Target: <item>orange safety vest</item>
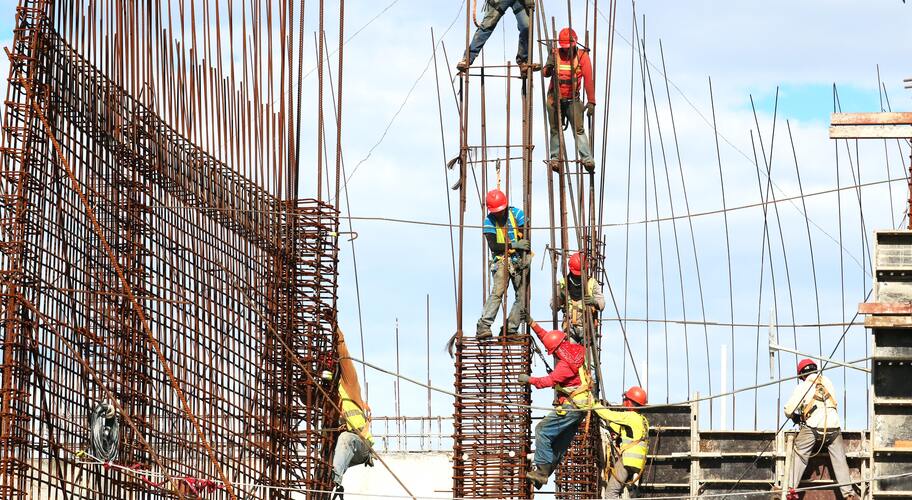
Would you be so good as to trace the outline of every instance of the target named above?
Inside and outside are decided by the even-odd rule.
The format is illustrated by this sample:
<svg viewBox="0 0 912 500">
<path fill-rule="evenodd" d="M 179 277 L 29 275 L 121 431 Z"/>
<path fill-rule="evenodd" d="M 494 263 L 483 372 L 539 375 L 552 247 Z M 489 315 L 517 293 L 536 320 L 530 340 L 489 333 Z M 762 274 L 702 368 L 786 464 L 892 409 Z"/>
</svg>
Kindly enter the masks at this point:
<svg viewBox="0 0 912 500">
<path fill-rule="evenodd" d="M 557 77 L 560 99 L 566 99 L 578 97 L 581 87 L 582 77 L 582 71 L 578 55 L 575 51 L 572 59 L 565 59 L 561 57 L 560 50 L 555 50 L 555 56 L 557 71 Z"/>
</svg>

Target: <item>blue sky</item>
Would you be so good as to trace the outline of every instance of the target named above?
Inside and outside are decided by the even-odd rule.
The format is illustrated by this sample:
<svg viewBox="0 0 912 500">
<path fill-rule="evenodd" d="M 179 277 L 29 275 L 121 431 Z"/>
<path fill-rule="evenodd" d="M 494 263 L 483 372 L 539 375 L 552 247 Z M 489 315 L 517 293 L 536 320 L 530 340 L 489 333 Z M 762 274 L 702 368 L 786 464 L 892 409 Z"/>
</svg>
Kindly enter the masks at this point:
<svg viewBox="0 0 912 500">
<path fill-rule="evenodd" d="M 623 226 L 627 222 L 683 214 L 682 172 L 692 213 L 719 210 L 722 204 L 707 77 L 712 76 L 727 206 L 746 205 L 760 201 L 756 167 L 752 163 L 751 130 L 755 127 L 749 97 L 754 96 L 765 150 L 772 148 L 771 171 L 777 199 L 799 194 L 794 158 L 799 162 L 803 192 L 822 191 L 854 183 L 845 146 L 840 146 L 838 178 L 836 150 L 826 133 L 835 82 L 845 111 L 879 111 L 876 64 L 895 110 L 910 109 L 909 96 L 901 87 L 909 51 L 909 8 L 898 1 L 702 2 L 645 2 L 636 6 L 641 36 L 645 28 L 647 56 L 658 102 L 657 114 L 649 100 L 650 134 L 644 141 L 642 86 L 637 58 L 631 95 L 631 5 L 620 4 L 608 141 L 596 140 L 597 159 L 605 149 L 607 162 L 605 218 L 609 257 L 605 267 L 621 313 L 633 319 L 663 318 L 730 322 L 724 222 L 720 213 L 692 219 L 702 283 L 698 283 L 687 220 Z M 346 166 L 359 169 L 349 182 L 351 215 L 447 222 L 447 186 L 456 180 L 442 165 L 458 153 L 458 121 L 441 49 L 438 53 L 446 150 L 442 153 L 433 67 L 424 71 L 431 54 L 431 28 L 443 38 L 451 67 L 458 58 L 465 35 L 459 1 L 348 2 L 346 25 L 350 34 L 387 9 L 346 46 L 343 142 Z M 728 214 L 733 261 L 734 323 L 768 325 L 774 308 L 781 323 L 811 323 L 826 322 L 850 320 L 870 285 L 862 236 L 899 223 L 906 193 L 901 182 L 827 194 L 778 204 L 779 221 L 769 221 L 773 274 L 766 260 L 760 288 L 764 214 L 758 206 Z M 455 328 L 449 233 L 445 228 L 354 220 L 367 361 L 387 367 L 395 366 L 394 332 L 399 320 L 401 372 L 423 380 L 425 373 L 425 298 L 430 295 L 431 378 L 435 386 L 452 388 L 453 366 L 442 347 Z M 768 327 L 737 327 L 733 353 L 730 328 L 699 325 L 626 323 L 635 361 L 645 377 L 647 358 L 651 399 L 657 403 L 720 391 L 722 345 L 728 349 L 727 384 L 742 387 L 770 378 L 765 346 Z M 737 397 L 734 419 L 728 402 L 727 428 L 776 427 L 780 388 L 771 388 Z M 621 334 L 616 321 L 605 321 L 602 373 L 612 399 L 631 381 L 632 364 L 620 349 Z M 481 285 L 485 254 L 479 230 L 467 230 L 465 326 L 473 326 L 484 294 Z M 904 175 L 897 145 L 859 144 L 861 182 L 876 182 Z M 342 246 L 340 319 L 357 357 L 360 344 L 351 246 Z M 837 327 L 815 328 L 778 328 L 780 343 L 815 353 L 832 351 L 843 331 Z M 547 206 L 541 102 L 535 102 L 534 227 L 546 225 Z M 865 377 L 840 370 L 833 380 L 848 388 L 842 402 L 849 429 L 866 426 Z M 546 316 L 550 276 L 539 268 L 548 231 L 532 230 L 536 260 L 533 273 L 533 316 Z M 487 44 L 484 57 L 493 64 L 512 59 L 516 42 L 515 21 L 508 13 Z M 392 377 L 368 370 L 369 399 L 376 415 L 394 414 Z M 488 87 L 488 139 L 503 143 L 505 98 L 502 80 Z M 838 358 L 863 358 L 868 341 L 864 328 L 854 327 L 837 350 Z M 401 408 L 407 415 L 426 413 L 425 390 L 403 382 Z M 600 16 L 596 79 L 599 109 L 603 109 L 606 23 Z M 679 147 L 673 148 L 668 104 L 658 55 L 662 40 Z M 559 27 L 567 22 L 562 2 L 544 2 Z M 708 404 L 701 407 L 703 427 L 722 424 L 718 401 L 710 421 Z M 451 399 L 445 395 L 433 396 L 434 414 L 451 414 Z M 304 151 L 314 150 L 315 125 L 308 122 L 302 133 Z M 775 141 L 771 144 L 773 102 L 777 86 L 781 95 Z M 573 0 L 574 23 L 582 23 L 587 2 Z M 465 218 L 475 225 L 483 216 L 476 198 Z M 781 357 L 781 375 L 791 374 L 794 356 Z M 12 16 L 0 17 L 0 33 L 12 33 Z M 663 162 L 656 123 L 660 123 L 667 154 Z M 551 396 L 540 390 L 534 402 L 545 407 Z M 793 157 L 785 120 L 789 121 L 796 149 Z M 682 263 L 679 270 L 674 250 L 675 229 Z M 516 113 L 510 143 L 519 141 Z M 479 143 L 476 121 L 470 142 Z M 400 106 L 393 126 L 377 145 Z M 610 301 L 604 317 L 616 316 Z M 307 29 L 316 27 L 311 8 Z M 811 269 L 808 232 L 815 259 Z M 652 137 L 652 154 L 643 148 Z M 315 77 L 305 83 L 315 92 Z M 514 91 L 513 113 L 520 108 Z"/>
</svg>

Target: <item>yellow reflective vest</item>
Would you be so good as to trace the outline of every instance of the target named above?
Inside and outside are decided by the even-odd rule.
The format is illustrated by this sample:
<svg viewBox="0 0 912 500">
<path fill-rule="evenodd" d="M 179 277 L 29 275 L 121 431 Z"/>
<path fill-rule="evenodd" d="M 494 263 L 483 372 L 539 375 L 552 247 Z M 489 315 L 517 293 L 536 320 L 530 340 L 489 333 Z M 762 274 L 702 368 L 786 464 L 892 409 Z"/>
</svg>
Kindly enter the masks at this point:
<svg viewBox="0 0 912 500">
<path fill-rule="evenodd" d="M 649 427 L 647 418 L 635 411 L 617 411 L 602 407 L 598 407 L 594 410 L 598 416 L 607 422 L 612 434 L 620 437 L 620 449 L 623 465 L 644 470 L 646 458 L 648 450 L 648 431 Z"/>
<path fill-rule="evenodd" d="M 356 433 L 373 445 L 373 441 L 368 420 L 363 411 L 355 402 L 350 399 L 344 388 L 340 384 L 339 391 L 344 421 L 345 419 L 346 430 Z"/>
</svg>

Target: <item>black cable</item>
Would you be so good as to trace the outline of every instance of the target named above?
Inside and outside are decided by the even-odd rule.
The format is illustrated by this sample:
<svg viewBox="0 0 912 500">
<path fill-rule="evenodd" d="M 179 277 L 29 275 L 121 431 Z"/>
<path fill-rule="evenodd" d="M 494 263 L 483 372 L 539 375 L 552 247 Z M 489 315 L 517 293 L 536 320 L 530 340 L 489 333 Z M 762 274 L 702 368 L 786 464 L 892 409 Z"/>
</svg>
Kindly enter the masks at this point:
<svg viewBox="0 0 912 500">
<path fill-rule="evenodd" d="M 90 414 L 89 419 L 90 441 L 94 455 L 107 462 L 112 462 L 116 460 L 119 454 L 120 424 L 115 408 L 111 403 L 105 402 L 96 406 Z"/>
</svg>

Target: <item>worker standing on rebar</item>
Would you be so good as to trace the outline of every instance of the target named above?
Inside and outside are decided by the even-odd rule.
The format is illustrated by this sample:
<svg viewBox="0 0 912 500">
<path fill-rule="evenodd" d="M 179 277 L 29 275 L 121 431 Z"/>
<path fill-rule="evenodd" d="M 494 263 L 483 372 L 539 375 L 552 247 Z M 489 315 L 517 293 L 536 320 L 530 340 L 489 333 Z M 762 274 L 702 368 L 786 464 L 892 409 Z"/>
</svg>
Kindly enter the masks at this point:
<svg viewBox="0 0 912 500">
<path fill-rule="evenodd" d="M 835 390 L 832 382 L 819 371 L 816 363 L 810 359 L 803 359 L 798 363 L 797 370 L 800 382 L 783 408 L 785 415 L 801 427 L 794 441 L 793 450 L 793 464 L 788 483 L 789 490 L 787 496 L 788 500 L 798 500 L 799 496 L 795 490 L 804 474 L 809 459 L 826 449 L 830 457 L 835 478 L 840 487 L 844 499 L 858 499 L 852 485 L 840 428 L 841 424 L 837 409 L 837 402 L 834 397 Z"/>
<path fill-rule="evenodd" d="M 583 104 L 580 98 L 580 91 L 584 82 L 587 101 L 585 109 L 588 116 L 593 117 L 595 106 L 595 89 L 590 58 L 587 50 L 579 50 L 577 44 L 577 34 L 570 28 L 563 28 L 559 34 L 558 48 L 552 50 L 542 72 L 543 76 L 551 78 L 547 99 L 547 103 L 550 131 L 550 165 L 553 171 L 561 172 L 561 147 L 562 121 L 567 121 L 572 128 L 579 157 L 583 166 L 590 172 L 594 172 L 594 162 L 583 119 Z"/>
<path fill-rule="evenodd" d="M 485 0 L 485 15 L 470 43 L 468 50 L 463 59 L 457 63 L 457 71 L 464 72 L 473 63 L 502 17 L 508 9 L 512 9 L 516 18 L 517 27 L 519 34 L 518 47 L 516 61 L 523 73 L 528 69 L 529 39 L 529 19 L 535 4 L 535 0 Z M 538 70 L 534 64 L 531 69 Z"/>
<path fill-rule="evenodd" d="M 476 338 L 487 339 L 492 337 L 491 327 L 506 293 L 508 277 L 514 288 L 515 298 L 506 320 L 506 331 L 501 333 L 508 337 L 516 336 L 521 323 L 525 318 L 524 300 L 530 261 L 530 241 L 524 237 L 525 217 L 523 210 L 508 205 L 506 195 L 498 188 L 486 193 L 486 206 L 489 212 L 483 222 L 483 232 L 492 256 L 489 267 L 491 274 L 491 292 L 484 305 L 482 314 L 477 323 Z"/>
<path fill-rule="evenodd" d="M 527 472 L 527 477 L 537 489 L 544 485 L 567 451 L 580 424 L 589 412 L 580 410 L 592 408 L 593 398 L 590 390 L 591 381 L 585 361 L 586 349 L 581 345 L 566 341 L 564 332 L 557 330 L 547 331 L 533 320 L 529 323 L 550 356 L 555 355 L 558 361 L 553 371 L 545 377 L 531 377 L 524 374 L 520 376 L 520 382 L 530 384 L 539 389 L 555 387 L 561 395 L 556 408 L 537 424 L 535 431 L 535 452 L 532 468 Z"/>
<path fill-rule="evenodd" d="M 552 310 L 562 309 L 564 314 L 562 328 L 570 335 L 571 339 L 578 343 L 584 343 L 585 331 L 584 325 L 586 308 L 589 308 L 593 326 L 593 333 L 597 329 L 598 313 L 605 308 L 605 300 L 598 282 L 593 276 L 588 276 L 585 292 L 582 283 L 582 269 L 585 264 L 585 258 L 580 252 L 576 252 L 570 258 L 568 264 L 569 271 L 565 279 L 561 279 L 558 284 L 558 293 L 551 301 Z"/>
<path fill-rule="evenodd" d="M 647 404 L 647 394 L 640 386 L 632 386 L 623 395 L 623 405 L 626 411 L 615 411 L 598 404 L 594 409 L 595 413 L 608 424 L 610 440 L 611 460 L 606 481 L 605 498 L 620 498 L 624 488 L 634 487 L 643 473 L 648 449 L 648 420 L 636 410 Z"/>
<path fill-rule="evenodd" d="M 342 500 L 344 490 L 342 485 L 343 477 L 349 467 L 363 464 L 373 466 L 372 454 L 373 438 L 370 431 L 370 408 L 361 396 L 360 386 L 355 368 L 351 359 L 341 330 L 337 330 L 339 360 L 341 373 L 338 390 L 339 394 L 339 405 L 342 412 L 341 417 L 344 421 L 344 429 L 339 435 L 335 445 L 333 460 L 332 478 L 334 485 L 334 500 Z"/>
</svg>

